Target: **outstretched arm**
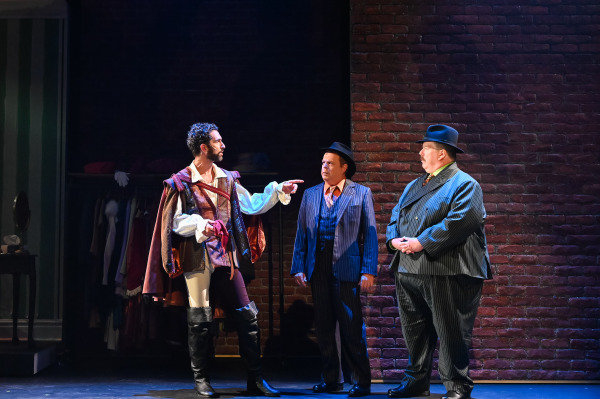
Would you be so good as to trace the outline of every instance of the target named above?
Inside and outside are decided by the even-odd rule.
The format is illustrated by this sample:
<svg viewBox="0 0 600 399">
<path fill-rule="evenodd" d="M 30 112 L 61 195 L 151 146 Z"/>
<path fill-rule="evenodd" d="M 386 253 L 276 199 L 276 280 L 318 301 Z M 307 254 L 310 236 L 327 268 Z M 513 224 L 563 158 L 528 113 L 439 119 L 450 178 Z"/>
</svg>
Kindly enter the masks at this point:
<svg viewBox="0 0 600 399">
<path fill-rule="evenodd" d="M 302 183 L 302 180 L 290 180 L 282 183 L 272 182 L 266 186 L 262 193 L 257 193 L 251 194 L 240 184 L 236 182 L 236 188 L 238 195 L 241 210 L 245 214 L 252 215 L 265 213 L 280 201 L 286 206 L 291 200 L 291 195 L 297 191 L 298 183 Z"/>
</svg>

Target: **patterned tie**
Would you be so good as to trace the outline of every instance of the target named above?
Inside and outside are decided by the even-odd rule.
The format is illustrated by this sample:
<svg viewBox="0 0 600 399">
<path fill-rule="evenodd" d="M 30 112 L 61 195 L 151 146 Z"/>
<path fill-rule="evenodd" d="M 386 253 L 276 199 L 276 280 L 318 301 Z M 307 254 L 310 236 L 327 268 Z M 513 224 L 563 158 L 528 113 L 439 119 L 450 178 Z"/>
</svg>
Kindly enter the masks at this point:
<svg viewBox="0 0 600 399">
<path fill-rule="evenodd" d="M 422 186 L 424 186 L 434 177 L 431 173 L 423 182 Z"/>
<path fill-rule="evenodd" d="M 325 200 L 328 207 L 329 208 L 332 206 L 337 196 L 334 196 L 334 193 L 339 192 L 339 188 L 336 186 L 334 187 L 330 187 L 327 192 L 325 196 Z"/>
</svg>

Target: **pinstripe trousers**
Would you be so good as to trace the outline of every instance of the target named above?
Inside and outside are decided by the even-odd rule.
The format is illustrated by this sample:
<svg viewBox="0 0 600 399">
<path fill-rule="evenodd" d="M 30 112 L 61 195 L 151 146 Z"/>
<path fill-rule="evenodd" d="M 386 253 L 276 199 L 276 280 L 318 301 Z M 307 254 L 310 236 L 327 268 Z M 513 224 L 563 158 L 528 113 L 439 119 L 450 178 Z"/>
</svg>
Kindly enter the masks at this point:
<svg viewBox="0 0 600 399">
<path fill-rule="evenodd" d="M 363 319 L 359 285 L 355 282 L 343 282 L 335 278 L 332 272 L 333 241 L 326 241 L 323 248 L 319 245 L 317 249 L 315 270 L 311 279 L 312 296 L 315 312 L 315 326 L 317 338 L 321 354 L 322 368 L 322 382 L 334 384 L 338 382 L 340 366 L 335 336 L 336 322 L 339 322 L 339 326 L 341 346 L 341 357 L 349 368 L 351 381 L 345 381 L 367 387 L 371 385 L 370 367 L 367 350 L 366 339 L 366 328 Z"/>
<path fill-rule="evenodd" d="M 469 376 L 469 351 L 474 323 L 479 305 L 484 280 L 464 275 L 423 275 L 396 273 L 396 291 L 402 330 L 409 355 L 409 363 L 405 373 L 405 377 L 416 383 L 428 382 L 432 371 L 433 355 L 438 337 L 440 341 L 438 370 L 443 383 L 448 391 L 469 392 L 473 389 L 473 381 Z"/>
</svg>

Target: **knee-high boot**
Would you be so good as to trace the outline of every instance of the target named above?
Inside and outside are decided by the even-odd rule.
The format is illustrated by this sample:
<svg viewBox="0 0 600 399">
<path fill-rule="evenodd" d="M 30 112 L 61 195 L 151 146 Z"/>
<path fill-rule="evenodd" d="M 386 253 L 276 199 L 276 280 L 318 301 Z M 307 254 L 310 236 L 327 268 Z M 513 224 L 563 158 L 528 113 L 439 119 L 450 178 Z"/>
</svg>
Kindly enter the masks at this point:
<svg viewBox="0 0 600 399">
<path fill-rule="evenodd" d="M 236 309 L 235 316 L 238 334 L 240 354 L 246 364 L 248 372 L 247 388 L 249 393 L 253 395 L 263 395 L 273 397 L 280 397 L 280 392 L 265 381 L 262 375 L 260 344 L 260 330 L 258 324 L 257 317 L 258 309 L 253 301 L 246 306 L 240 309 Z"/>
<path fill-rule="evenodd" d="M 210 384 L 209 370 L 210 350 L 212 342 L 212 336 L 209 331 L 212 321 L 212 309 L 209 307 L 201 308 L 189 308 L 187 316 L 188 320 L 188 340 L 189 352 L 191 360 L 191 368 L 194 374 L 195 390 L 199 396 L 215 398 L 220 396 L 214 390 Z"/>
</svg>

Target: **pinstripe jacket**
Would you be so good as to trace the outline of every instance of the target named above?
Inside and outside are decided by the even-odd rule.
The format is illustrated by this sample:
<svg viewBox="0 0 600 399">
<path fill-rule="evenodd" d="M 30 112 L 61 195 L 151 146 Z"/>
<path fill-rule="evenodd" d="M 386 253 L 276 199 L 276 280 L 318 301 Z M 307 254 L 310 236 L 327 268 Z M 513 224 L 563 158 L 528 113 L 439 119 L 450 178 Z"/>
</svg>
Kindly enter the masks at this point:
<svg viewBox="0 0 600 399">
<path fill-rule="evenodd" d="M 486 216 L 481 187 L 471 176 L 460 170 L 454 162 L 442 171 L 426 185 L 422 186 L 426 174 L 408 184 L 393 211 L 386 233 L 387 249 L 394 253 L 390 269 L 401 273 L 436 275 L 451 275 L 464 274 L 475 278 L 492 279 L 484 227 Z M 404 236 L 417 238 L 425 250 L 417 253 L 407 254 L 391 249 L 390 240 Z"/>
<path fill-rule="evenodd" d="M 359 282 L 361 274 L 368 274 L 377 275 L 378 248 L 375 217 L 371 190 L 367 187 L 353 182 L 348 179 L 341 196 L 339 197 L 338 212 L 335 231 L 332 269 L 335 277 L 340 281 L 353 282 Z M 305 190 L 299 212 L 298 223 L 291 269 L 291 275 L 303 272 L 310 281 L 315 265 L 315 258 L 318 238 L 320 206 L 324 203 L 323 198 L 324 182 Z"/>
</svg>

